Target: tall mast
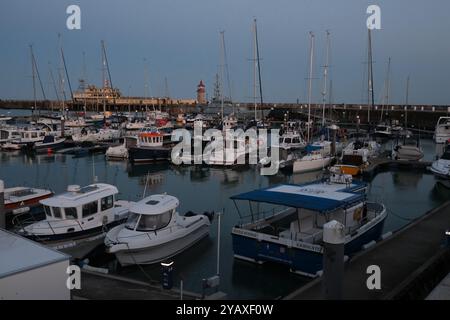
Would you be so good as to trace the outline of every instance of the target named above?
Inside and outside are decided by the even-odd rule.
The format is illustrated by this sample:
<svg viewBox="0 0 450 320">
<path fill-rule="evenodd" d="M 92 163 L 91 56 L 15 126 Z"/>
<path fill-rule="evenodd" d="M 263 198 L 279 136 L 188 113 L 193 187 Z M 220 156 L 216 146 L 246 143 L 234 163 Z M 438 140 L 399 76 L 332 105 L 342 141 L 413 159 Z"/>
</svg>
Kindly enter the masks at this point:
<svg viewBox="0 0 450 320">
<path fill-rule="evenodd" d="M 258 71 L 258 79 L 260 99 L 261 109 L 261 115 L 263 119 L 263 103 L 262 86 L 261 75 L 260 58 L 259 49 L 258 36 L 257 29 L 256 18 L 254 19 L 255 27 L 255 34 L 256 54 Z"/>
<path fill-rule="evenodd" d="M 312 84 L 313 66 L 314 46 L 314 35 L 311 31 L 310 34 L 310 56 L 309 75 L 308 96 L 308 122 L 307 129 L 308 127 L 307 137 L 307 141 L 310 142 L 311 121 L 311 104 Z"/>
<path fill-rule="evenodd" d="M 62 51 L 60 51 L 60 65 L 58 69 L 59 85 L 60 85 L 59 89 L 60 89 L 62 103 L 61 104 L 61 114 L 63 117 L 65 110 L 65 102 L 66 98 L 65 87 L 64 70 L 63 72 L 64 66 L 62 55 Z M 58 34 L 59 44 L 60 48 L 62 48 L 62 45 L 61 34 Z"/>
<path fill-rule="evenodd" d="M 60 100 L 60 99 L 58 91 L 52 70 L 50 62 L 49 63 L 49 68 L 50 78 L 53 86 L 54 92 L 55 90 L 55 95 L 58 102 L 59 104 Z M 52 113 L 53 111 L 53 103 L 52 105 Z"/>
<path fill-rule="evenodd" d="M 405 129 L 407 129 L 407 110 L 408 106 L 409 92 L 410 76 L 408 75 L 406 83 L 406 90 L 405 107 Z"/>
<path fill-rule="evenodd" d="M 103 40 L 101 41 L 103 56 L 103 63 L 105 67 L 106 65 L 106 70 L 108 75 L 109 85 L 109 87 L 113 96 L 113 102 L 115 106 L 115 93 L 113 88 L 114 88 L 112 81 L 109 65 L 104 41 Z M 104 79 L 106 75 L 104 73 Z"/>
<path fill-rule="evenodd" d="M 253 32 L 254 36 L 254 40 L 253 44 L 254 46 L 253 50 L 254 56 L 253 55 L 254 69 L 254 86 L 253 90 L 254 102 L 254 110 L 255 122 L 257 119 L 257 71 L 257 50 L 256 31 L 256 19 L 254 19 Z"/>
<path fill-rule="evenodd" d="M 168 83 L 167 77 L 164 78 L 165 86 L 165 94 L 166 98 L 169 98 L 170 97 Z"/>
<path fill-rule="evenodd" d="M 223 87 L 224 73 L 225 53 L 225 52 L 224 31 L 220 31 L 221 38 L 220 63 L 220 85 L 221 91 L 220 89 L 221 95 L 220 93 L 221 101 L 221 119 L 223 125 L 224 113 L 224 92 Z"/>
<path fill-rule="evenodd" d="M 322 128 L 325 124 L 325 107 L 326 103 L 327 87 L 328 73 L 329 61 L 330 41 L 330 33 L 327 29 L 326 34 L 326 61 L 324 66 L 324 70 L 323 77 L 324 78 L 322 96 L 322 104 L 323 102 L 322 109 Z"/>
<path fill-rule="evenodd" d="M 101 48 L 102 68 L 102 88 L 103 108 L 103 113 L 107 112 L 106 111 L 106 91 L 107 87 L 106 70 L 106 62 L 104 48 L 104 42 L 105 41 L 101 40 Z"/>
<path fill-rule="evenodd" d="M 389 56 L 388 62 L 386 75 L 385 86 L 385 96 L 383 100 L 383 104 L 381 112 L 380 121 L 381 122 L 382 122 L 384 110 L 384 107 L 388 108 L 389 104 L 389 96 L 390 78 L 390 69 L 391 59 Z"/>
<path fill-rule="evenodd" d="M 373 80 L 373 72 L 372 63 L 373 65 L 372 56 L 372 50 L 371 35 L 371 31 L 372 30 L 368 29 L 368 123 L 370 123 L 370 112 L 373 107 L 374 103 L 374 99 Z"/>
<path fill-rule="evenodd" d="M 143 59 L 144 63 L 144 97 L 146 101 L 149 96 L 149 75 L 147 59 L 145 58 Z M 145 108 L 147 112 L 147 100 L 145 103 Z"/>
<path fill-rule="evenodd" d="M 36 88 L 35 79 L 36 78 L 35 71 L 35 64 L 33 52 L 32 45 L 30 45 L 31 60 L 32 66 L 32 75 L 33 91 L 33 95 L 34 105 L 32 115 L 33 117 L 35 112 L 37 108 Z"/>
</svg>

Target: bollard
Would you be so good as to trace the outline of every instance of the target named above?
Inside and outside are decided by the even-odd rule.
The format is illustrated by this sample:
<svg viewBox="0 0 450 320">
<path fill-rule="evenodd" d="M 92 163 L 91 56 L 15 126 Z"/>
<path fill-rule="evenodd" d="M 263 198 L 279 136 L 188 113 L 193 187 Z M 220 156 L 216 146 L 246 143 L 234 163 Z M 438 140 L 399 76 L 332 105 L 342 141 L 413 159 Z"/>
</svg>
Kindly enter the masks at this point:
<svg viewBox="0 0 450 320">
<path fill-rule="evenodd" d="M 3 180 L 0 180 L 0 229 L 6 229 L 6 223 L 4 197 L 4 184 Z"/>
<path fill-rule="evenodd" d="M 323 225 L 323 240 L 324 244 L 323 263 L 323 278 L 322 285 L 323 297 L 328 300 L 339 300 L 343 298 L 344 259 L 344 253 L 345 239 L 344 226 L 340 223 L 334 220 L 333 220 Z"/>
<path fill-rule="evenodd" d="M 162 285 L 163 289 L 167 289 L 168 290 L 172 289 L 173 285 L 173 262 L 168 262 L 170 263 L 161 263 L 162 281 Z"/>
</svg>

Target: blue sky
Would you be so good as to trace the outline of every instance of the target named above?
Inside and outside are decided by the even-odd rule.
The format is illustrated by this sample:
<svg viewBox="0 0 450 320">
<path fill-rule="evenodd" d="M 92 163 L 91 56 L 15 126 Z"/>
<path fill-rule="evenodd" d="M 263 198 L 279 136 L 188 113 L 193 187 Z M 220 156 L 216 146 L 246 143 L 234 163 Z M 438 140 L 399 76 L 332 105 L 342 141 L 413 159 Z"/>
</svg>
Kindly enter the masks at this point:
<svg viewBox="0 0 450 320">
<path fill-rule="evenodd" d="M 82 51 L 86 52 L 88 82 L 99 85 L 101 81 L 100 41 L 105 39 L 113 83 L 126 95 L 144 95 L 145 79 L 144 57 L 149 63 L 150 95 L 164 95 L 164 78 L 167 77 L 170 95 L 181 98 L 194 98 L 196 86 L 201 78 L 206 82 L 208 94 L 212 94 L 213 81 L 219 65 L 219 32 L 224 29 L 234 100 L 252 101 L 252 66 L 249 60 L 252 56 L 252 19 L 257 18 L 260 44 L 263 92 L 264 100 L 284 102 L 306 101 L 308 68 L 308 32 L 313 31 L 316 36 L 316 51 L 314 67 L 313 100 L 320 100 L 325 47 L 325 29 L 331 31 L 331 74 L 333 82 L 333 102 L 360 103 L 364 95 L 363 82 L 367 47 L 366 8 L 370 3 L 381 6 L 381 29 L 373 32 L 373 45 L 375 85 L 375 99 L 380 102 L 388 57 L 392 58 L 390 102 L 404 103 L 406 76 L 411 76 L 410 103 L 450 104 L 450 60 L 449 21 L 450 2 L 443 0 L 424 1 L 414 0 L 366 1 L 362 0 L 271 0 L 86 0 L 82 1 L 48 0 L 1 0 L 0 7 L 0 99 L 32 98 L 31 68 L 28 45 L 32 43 L 47 95 L 54 98 L 53 90 L 49 83 L 49 62 L 55 74 L 59 63 L 57 34 L 61 33 L 72 86 L 77 88 L 77 81 L 82 73 Z M 81 30 L 69 31 L 66 27 L 66 7 L 74 3 L 81 7 Z"/>
</svg>

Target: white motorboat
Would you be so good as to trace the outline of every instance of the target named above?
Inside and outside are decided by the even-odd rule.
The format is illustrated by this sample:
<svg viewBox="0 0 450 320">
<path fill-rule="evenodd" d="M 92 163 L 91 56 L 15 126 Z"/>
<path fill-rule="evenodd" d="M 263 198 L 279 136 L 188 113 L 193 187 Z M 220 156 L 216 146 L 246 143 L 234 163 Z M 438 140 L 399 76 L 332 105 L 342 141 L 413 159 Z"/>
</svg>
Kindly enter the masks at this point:
<svg viewBox="0 0 450 320">
<path fill-rule="evenodd" d="M 437 160 L 433 162 L 431 167 L 429 167 L 430 171 L 439 176 L 445 178 L 450 179 L 450 145 L 448 145 L 445 150 L 442 156 Z"/>
<path fill-rule="evenodd" d="M 45 220 L 33 223 L 19 229 L 18 233 L 37 242 L 41 242 L 52 248 L 64 251 L 70 254 L 76 258 L 82 258 L 94 248 L 102 243 L 107 230 L 125 221 L 128 216 L 128 211 L 133 202 L 117 200 L 118 190 L 115 186 L 107 184 L 98 183 L 82 187 L 75 185 L 70 185 L 65 193 L 57 195 L 40 201 L 44 208 L 46 216 Z"/>
<path fill-rule="evenodd" d="M 329 166 L 331 162 L 332 158 L 331 156 L 324 156 L 319 150 L 315 150 L 299 159 L 295 160 L 293 164 L 293 173 L 300 173 L 320 170 L 325 168 Z"/>
<path fill-rule="evenodd" d="M 96 142 L 109 141 L 114 140 L 120 138 L 120 131 L 115 129 L 104 128 L 100 129 L 91 129 L 87 130 L 84 128 L 80 133 L 72 135 L 72 137 L 73 141 L 78 142 L 91 142 L 95 143 Z"/>
<path fill-rule="evenodd" d="M 134 136 L 129 136 L 124 138 L 124 140 L 123 144 L 116 146 L 112 146 L 108 148 L 105 154 L 106 158 L 109 160 L 119 160 L 128 159 L 129 155 L 128 149 L 137 145 L 137 140 L 138 138 Z"/>
<path fill-rule="evenodd" d="M 378 137 L 386 139 L 389 139 L 392 135 L 392 128 L 390 125 L 386 124 L 380 124 L 376 126 L 374 133 L 375 136 Z"/>
<path fill-rule="evenodd" d="M 165 194 L 159 194 L 150 196 L 138 202 L 130 208 L 130 215 L 126 223 L 119 225 L 108 232 L 104 241 L 107 248 L 107 252 L 114 254 L 121 265 L 124 266 L 136 264 L 151 264 L 163 261 L 182 252 L 196 243 L 209 234 L 210 227 L 213 214 L 211 213 L 200 214 L 188 213 L 181 217 L 177 211 L 179 204 L 179 200 L 175 197 Z"/>
<path fill-rule="evenodd" d="M 64 147 L 65 138 L 58 138 L 54 136 L 48 135 L 49 136 L 45 136 L 43 141 L 41 142 L 36 142 L 33 147 L 34 150 L 38 152 L 42 152 L 43 151 L 47 152 L 51 152 L 55 150 L 60 149 Z"/>
<path fill-rule="evenodd" d="M 449 138 L 450 140 L 450 117 L 440 117 L 436 125 L 434 135 L 434 139 L 436 143 L 445 143 Z"/>
<path fill-rule="evenodd" d="M 11 142 L 7 142 L 0 145 L 0 149 L 6 151 L 17 151 L 22 149 L 23 145 L 16 143 Z"/>
<path fill-rule="evenodd" d="M 288 131 L 284 133 L 279 137 L 279 142 L 278 146 L 279 148 L 288 149 L 298 149 L 305 148 L 307 144 L 300 133 L 295 131 Z"/>
<path fill-rule="evenodd" d="M 398 139 L 395 145 L 392 149 L 392 158 L 396 160 L 403 160 L 418 161 L 424 157 L 424 154 L 421 147 L 420 148 L 419 139 L 414 139 L 411 137 L 405 137 L 401 143 Z"/>
</svg>

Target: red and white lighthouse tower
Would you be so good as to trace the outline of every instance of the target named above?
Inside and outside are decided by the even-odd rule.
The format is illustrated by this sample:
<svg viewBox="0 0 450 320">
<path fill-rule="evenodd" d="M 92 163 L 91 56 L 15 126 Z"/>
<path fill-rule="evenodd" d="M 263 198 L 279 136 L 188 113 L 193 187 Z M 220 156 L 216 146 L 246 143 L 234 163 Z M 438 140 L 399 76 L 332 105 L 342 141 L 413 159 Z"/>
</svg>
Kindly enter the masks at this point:
<svg viewBox="0 0 450 320">
<path fill-rule="evenodd" d="M 205 86 L 203 82 L 203 80 L 201 80 L 197 87 L 197 103 L 203 105 L 207 104 L 206 97 L 206 90 Z"/>
</svg>

